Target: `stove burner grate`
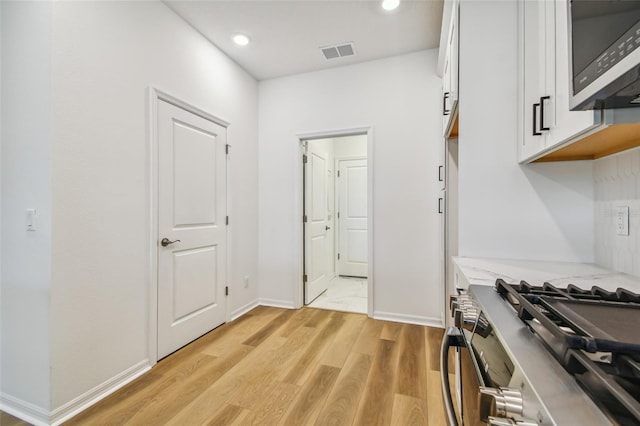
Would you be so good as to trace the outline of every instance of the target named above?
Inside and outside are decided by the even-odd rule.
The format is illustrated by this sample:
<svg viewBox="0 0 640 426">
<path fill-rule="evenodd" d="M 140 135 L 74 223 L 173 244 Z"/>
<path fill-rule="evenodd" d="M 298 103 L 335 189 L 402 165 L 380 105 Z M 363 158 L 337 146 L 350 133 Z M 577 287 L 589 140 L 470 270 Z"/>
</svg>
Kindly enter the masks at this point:
<svg viewBox="0 0 640 426">
<path fill-rule="evenodd" d="M 518 284 L 509 284 L 498 278 L 495 286 L 498 293 L 516 309 L 519 318 L 524 321 L 545 344 L 566 370 L 572 374 L 585 390 L 605 407 L 605 411 L 616 420 L 617 424 L 640 424 L 640 334 L 636 328 L 640 321 L 640 295 L 621 288 L 611 292 L 595 286 L 588 290 L 570 284 L 562 290 L 546 282 L 543 286 L 533 286 L 523 281 Z"/>
</svg>

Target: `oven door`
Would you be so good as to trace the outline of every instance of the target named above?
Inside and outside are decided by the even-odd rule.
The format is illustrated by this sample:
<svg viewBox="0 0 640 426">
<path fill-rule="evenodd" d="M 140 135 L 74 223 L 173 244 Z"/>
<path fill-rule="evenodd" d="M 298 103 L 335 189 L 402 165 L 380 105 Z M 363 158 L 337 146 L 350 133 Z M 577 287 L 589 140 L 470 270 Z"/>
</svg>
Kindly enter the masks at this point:
<svg viewBox="0 0 640 426">
<path fill-rule="evenodd" d="M 453 327 L 448 329 L 444 337 L 441 350 L 441 378 L 447 415 L 450 424 L 456 426 L 460 424 L 460 419 L 456 417 L 448 379 L 449 355 L 450 347 L 458 347 L 458 365 L 456 369 L 459 374 L 457 381 L 460 386 L 460 396 L 462 407 L 458 407 L 458 412 L 462 425 L 467 426 L 486 425 L 490 416 L 495 416 L 498 412 L 493 393 L 507 391 L 514 373 L 514 365 L 498 338 L 495 331 L 482 312 L 476 315 L 472 314 L 478 311 L 471 311 L 472 315 L 466 317 L 464 321 L 459 317 L 456 322 L 461 328 Z M 509 409 L 522 409 L 521 404 L 514 404 Z"/>
<path fill-rule="evenodd" d="M 480 387 L 485 385 L 482 377 L 477 370 L 477 365 L 474 361 L 473 351 L 468 348 L 467 339 L 471 335 L 460 328 L 450 327 L 446 332 L 443 339 L 441 350 L 441 367 L 440 365 L 442 389 L 448 423 L 451 426 L 487 426 L 486 422 L 481 420 L 480 404 Z M 449 378 L 450 349 L 457 348 L 456 382 L 459 387 L 461 406 L 456 403 L 455 391 L 451 386 Z"/>
<path fill-rule="evenodd" d="M 481 401 L 480 386 L 483 386 L 482 378 L 478 376 L 471 352 L 467 347 L 461 347 L 459 351 L 459 366 L 461 389 L 461 393 L 463 420 L 463 425 L 468 426 L 473 426 L 488 425 L 481 418 L 479 403 Z"/>
</svg>

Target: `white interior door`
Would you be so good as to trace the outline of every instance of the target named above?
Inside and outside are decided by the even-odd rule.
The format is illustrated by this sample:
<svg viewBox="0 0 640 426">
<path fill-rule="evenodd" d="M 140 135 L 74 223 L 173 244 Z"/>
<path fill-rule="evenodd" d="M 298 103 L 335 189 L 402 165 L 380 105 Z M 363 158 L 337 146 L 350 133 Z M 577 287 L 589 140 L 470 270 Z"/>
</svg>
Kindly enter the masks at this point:
<svg viewBox="0 0 640 426">
<path fill-rule="evenodd" d="M 226 128 L 165 101 L 158 101 L 158 333 L 158 358 L 162 358 L 221 324 L 225 321 L 226 237 Z"/>
<path fill-rule="evenodd" d="M 327 204 L 328 192 L 327 163 L 327 155 L 323 153 L 310 149 L 307 155 L 307 161 L 305 165 L 305 270 L 306 280 L 304 284 L 304 303 L 308 304 L 327 289 L 331 271 L 330 260 L 327 255 L 329 240 L 328 236 L 329 228 L 327 220 L 328 208 Z"/>
<path fill-rule="evenodd" d="M 367 191 L 367 159 L 358 159 L 356 160 L 339 160 L 338 188 L 339 192 L 338 220 L 339 234 L 338 274 L 344 276 L 367 277 L 368 240 Z"/>
</svg>

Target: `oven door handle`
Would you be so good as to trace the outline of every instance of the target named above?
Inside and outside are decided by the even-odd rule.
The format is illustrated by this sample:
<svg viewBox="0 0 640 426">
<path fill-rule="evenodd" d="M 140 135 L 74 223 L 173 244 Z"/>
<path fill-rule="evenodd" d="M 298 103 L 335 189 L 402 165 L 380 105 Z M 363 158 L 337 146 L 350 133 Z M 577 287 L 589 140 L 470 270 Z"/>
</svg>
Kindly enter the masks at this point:
<svg viewBox="0 0 640 426">
<path fill-rule="evenodd" d="M 451 390 L 448 373 L 449 367 L 448 355 L 450 347 L 461 347 L 465 346 L 464 340 L 460 329 L 453 327 L 448 327 L 445 333 L 442 341 L 440 359 L 440 369 L 442 390 L 445 409 L 448 420 L 448 424 L 451 426 L 458 426 L 457 418 L 455 414 L 454 405 L 451 395 Z"/>
</svg>

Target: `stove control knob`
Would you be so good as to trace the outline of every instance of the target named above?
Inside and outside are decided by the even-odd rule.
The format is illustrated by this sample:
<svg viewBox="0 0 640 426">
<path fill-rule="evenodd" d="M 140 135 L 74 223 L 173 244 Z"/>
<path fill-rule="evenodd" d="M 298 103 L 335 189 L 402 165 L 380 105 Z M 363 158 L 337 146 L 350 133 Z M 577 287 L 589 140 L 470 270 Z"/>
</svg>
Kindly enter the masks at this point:
<svg viewBox="0 0 640 426">
<path fill-rule="evenodd" d="M 475 325 L 478 315 L 478 310 L 474 307 L 466 306 L 462 306 L 454 311 L 454 325 L 459 328 L 464 328 L 472 331 Z"/>
<path fill-rule="evenodd" d="M 464 294 L 460 294 L 455 299 L 451 298 L 450 302 L 452 313 L 454 320 L 454 325 L 459 328 L 464 328 L 472 330 L 478 315 L 478 310 L 471 296 Z"/>
<path fill-rule="evenodd" d="M 485 423 L 490 416 L 501 417 L 505 418 L 508 417 L 518 418 L 522 416 L 523 410 L 523 404 L 522 395 L 520 391 L 516 389 L 506 388 L 500 388 L 480 387 L 480 417 Z"/>
<path fill-rule="evenodd" d="M 491 415 L 488 419 L 488 424 L 491 426 L 539 426 L 538 422 L 534 420 L 526 419 L 519 419 L 503 418 L 491 417 Z"/>
</svg>

